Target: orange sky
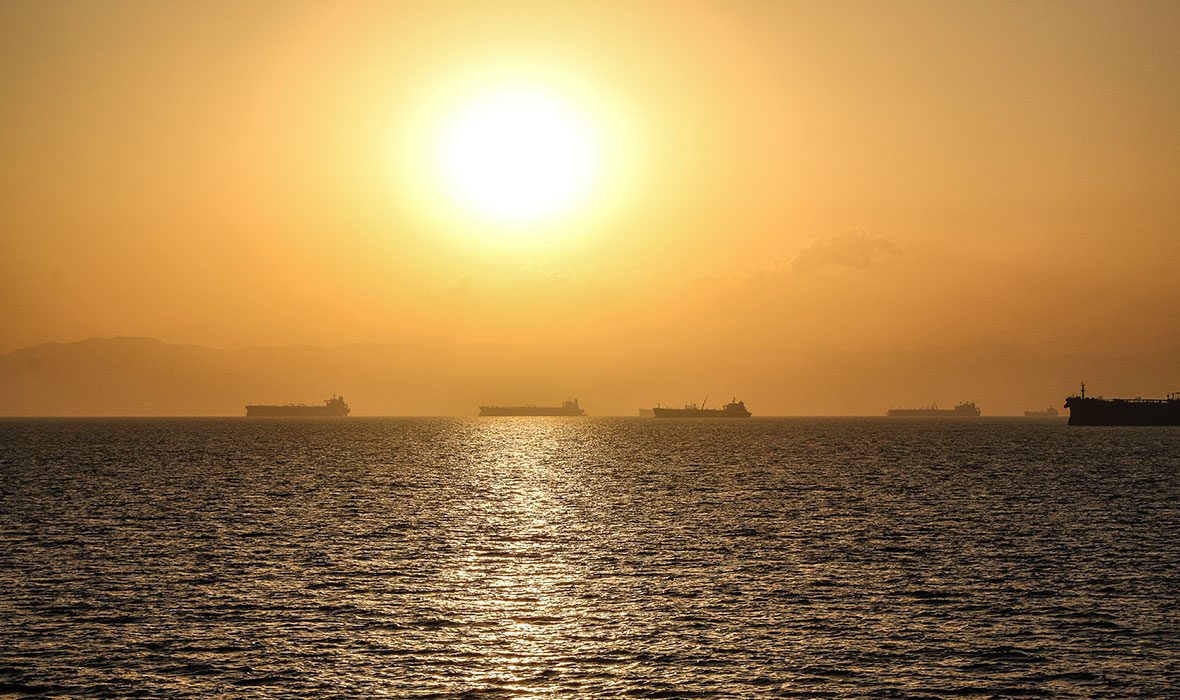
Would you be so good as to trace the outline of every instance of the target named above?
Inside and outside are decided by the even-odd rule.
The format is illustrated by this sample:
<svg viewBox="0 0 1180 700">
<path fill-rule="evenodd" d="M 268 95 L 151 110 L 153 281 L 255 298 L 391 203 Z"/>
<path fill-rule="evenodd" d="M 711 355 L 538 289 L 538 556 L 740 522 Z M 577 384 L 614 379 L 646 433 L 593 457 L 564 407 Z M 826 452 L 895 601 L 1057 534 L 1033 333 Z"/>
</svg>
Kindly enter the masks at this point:
<svg viewBox="0 0 1180 700">
<path fill-rule="evenodd" d="M 1155 350 L 1180 345 L 1180 41 L 1180 5 L 1170 2 L 498 3 L 50 3 L 0 3 L 0 351 L 92 336 L 134 335 L 215 346 L 421 341 L 493 342 L 624 354 L 634 347 L 701 354 L 721 341 L 760 353 L 809 349 L 894 350 L 938 344 L 1008 343 L 1039 352 Z M 607 170 L 585 207 L 523 234 L 456 214 L 429 182 L 418 146 L 446 101 L 498 78 L 534 81 L 569 95 L 603 136 Z"/>
</svg>

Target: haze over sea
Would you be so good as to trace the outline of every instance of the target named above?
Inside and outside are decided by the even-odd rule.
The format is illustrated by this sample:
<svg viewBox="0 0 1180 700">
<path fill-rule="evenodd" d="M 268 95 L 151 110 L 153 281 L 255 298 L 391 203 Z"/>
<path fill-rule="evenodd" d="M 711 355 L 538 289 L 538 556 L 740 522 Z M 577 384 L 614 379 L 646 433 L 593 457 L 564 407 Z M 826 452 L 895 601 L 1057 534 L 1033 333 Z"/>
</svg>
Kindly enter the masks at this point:
<svg viewBox="0 0 1180 700">
<path fill-rule="evenodd" d="M 4 419 L 0 429 L 0 696 L 93 698 L 366 697 L 496 698 L 591 697 L 1161 698 L 1180 687 L 1180 432 L 1173 428 L 1069 428 L 1061 420 L 980 419 L 963 422 L 756 418 L 746 421 L 659 421 L 634 418 L 249 420 L 239 419 Z"/>
</svg>

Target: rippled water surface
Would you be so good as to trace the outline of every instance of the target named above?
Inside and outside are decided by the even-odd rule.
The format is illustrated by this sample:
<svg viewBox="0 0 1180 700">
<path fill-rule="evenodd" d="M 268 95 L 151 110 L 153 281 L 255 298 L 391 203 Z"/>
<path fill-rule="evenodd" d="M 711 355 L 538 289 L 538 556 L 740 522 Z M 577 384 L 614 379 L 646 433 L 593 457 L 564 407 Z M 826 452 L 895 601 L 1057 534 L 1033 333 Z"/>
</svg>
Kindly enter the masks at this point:
<svg viewBox="0 0 1180 700">
<path fill-rule="evenodd" d="M 454 698 L 604 697 L 1163 698 L 1180 694 L 1180 431 L 1176 428 L 1071 428 L 1058 421 L 891 422 L 885 419 L 754 419 L 747 421 L 658 421 L 650 419 L 348 419 L 334 420 L 0 420 L 0 696 L 368 698 L 376 696 Z"/>
</svg>

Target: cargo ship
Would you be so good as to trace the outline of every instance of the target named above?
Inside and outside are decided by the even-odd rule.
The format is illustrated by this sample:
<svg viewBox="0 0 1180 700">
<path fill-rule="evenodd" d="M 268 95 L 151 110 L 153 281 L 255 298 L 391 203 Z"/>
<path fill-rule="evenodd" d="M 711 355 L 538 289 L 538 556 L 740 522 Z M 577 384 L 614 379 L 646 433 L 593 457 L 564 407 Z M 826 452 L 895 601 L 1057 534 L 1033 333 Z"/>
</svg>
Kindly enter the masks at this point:
<svg viewBox="0 0 1180 700">
<path fill-rule="evenodd" d="M 303 404 L 269 405 L 246 405 L 246 415 L 250 417 L 343 417 L 348 415 L 350 409 L 342 397 L 334 396 L 324 401 L 324 406 L 311 406 Z"/>
<path fill-rule="evenodd" d="M 479 416 L 585 416 L 585 411 L 579 406 L 577 398 L 565 401 L 558 407 L 528 405 L 516 406 L 479 406 Z"/>
<path fill-rule="evenodd" d="M 637 410 L 640 417 L 649 418 L 654 417 L 654 410 L 650 408 L 641 408 Z"/>
<path fill-rule="evenodd" d="M 889 409 L 886 413 L 887 417 L 920 418 L 934 417 L 942 418 L 979 417 L 982 412 L 972 401 L 957 405 L 954 409 L 939 409 L 935 402 L 928 407 L 913 409 Z"/>
<path fill-rule="evenodd" d="M 651 409 L 653 417 L 658 418 L 748 418 L 752 415 L 746 408 L 743 402 L 733 400 L 721 409 L 707 409 L 703 407 L 707 404 L 708 396 L 699 408 L 696 404 L 690 404 L 681 409 L 667 408 L 658 406 Z"/>
<path fill-rule="evenodd" d="M 1059 414 L 1056 408 L 1050 407 L 1044 410 L 1038 411 L 1025 411 L 1024 416 L 1028 418 L 1050 418 L 1057 417 Z"/>
<path fill-rule="evenodd" d="M 1109 426 L 1122 425 L 1133 426 L 1170 425 L 1180 425 L 1180 392 L 1170 393 L 1163 399 L 1105 399 L 1101 397 L 1086 397 L 1083 382 L 1080 395 L 1066 398 L 1065 406 L 1070 412 L 1068 425 L 1096 426 L 1105 425 Z"/>
</svg>

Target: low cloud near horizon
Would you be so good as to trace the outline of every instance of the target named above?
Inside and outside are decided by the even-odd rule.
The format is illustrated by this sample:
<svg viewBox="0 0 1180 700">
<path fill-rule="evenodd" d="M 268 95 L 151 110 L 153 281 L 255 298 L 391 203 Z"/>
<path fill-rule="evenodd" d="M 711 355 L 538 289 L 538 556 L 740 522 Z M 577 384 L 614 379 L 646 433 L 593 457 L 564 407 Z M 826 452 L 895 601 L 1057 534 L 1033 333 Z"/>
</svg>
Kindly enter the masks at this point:
<svg viewBox="0 0 1180 700">
<path fill-rule="evenodd" d="M 845 233 L 815 240 L 803 247 L 790 263 L 794 270 L 801 273 L 808 273 L 829 265 L 838 265 L 857 268 L 867 268 L 877 259 L 886 256 L 903 256 L 903 250 L 895 243 L 884 237 L 870 235 L 862 229 L 854 229 Z"/>
</svg>

